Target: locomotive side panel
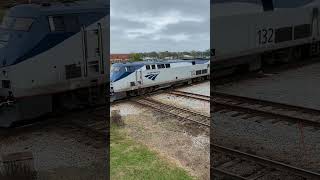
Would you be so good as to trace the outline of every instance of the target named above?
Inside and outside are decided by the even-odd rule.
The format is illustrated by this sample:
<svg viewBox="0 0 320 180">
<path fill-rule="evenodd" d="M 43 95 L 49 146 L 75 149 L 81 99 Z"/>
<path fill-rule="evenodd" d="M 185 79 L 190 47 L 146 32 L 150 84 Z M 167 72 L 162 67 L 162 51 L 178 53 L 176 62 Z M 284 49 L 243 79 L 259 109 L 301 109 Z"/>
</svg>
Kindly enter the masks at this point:
<svg viewBox="0 0 320 180">
<path fill-rule="evenodd" d="M 91 80 L 97 80 L 97 84 L 101 84 L 106 83 L 107 79 L 101 72 L 102 68 L 105 73 L 105 67 L 101 67 L 101 56 L 94 54 L 98 43 L 98 37 L 87 43 L 90 45 L 83 45 L 83 32 L 79 32 L 68 38 L 53 48 L 49 49 L 44 52 L 18 64 L 11 70 L 10 75 L 12 82 L 15 97 L 34 96 L 32 95 L 47 94 L 73 90 L 78 88 L 89 87 L 91 84 Z M 91 59 L 85 60 L 84 56 L 87 56 L 83 52 L 85 46 L 91 46 L 90 55 Z M 86 32 L 90 31 L 93 32 L 98 29 L 97 23 L 94 24 L 86 28 Z M 21 78 L 20 74 L 27 74 L 24 79 Z M 102 19 L 98 22 L 103 23 L 105 19 Z M 94 34 L 90 34 L 92 37 Z M 71 48 L 65 48 L 67 47 L 73 47 Z"/>
<path fill-rule="evenodd" d="M 318 39 L 319 37 L 311 36 L 312 29 L 312 25 L 318 22 L 320 18 L 315 18 L 313 7 L 307 8 L 281 9 L 273 11 L 245 14 L 239 14 L 232 16 L 220 16 L 212 19 L 213 34 L 212 38 L 215 51 L 215 60 L 220 60 L 227 59 L 260 53 L 266 51 L 279 49 L 302 44 L 310 43 L 312 38 Z M 319 30 L 314 28 L 313 32 Z"/>
</svg>

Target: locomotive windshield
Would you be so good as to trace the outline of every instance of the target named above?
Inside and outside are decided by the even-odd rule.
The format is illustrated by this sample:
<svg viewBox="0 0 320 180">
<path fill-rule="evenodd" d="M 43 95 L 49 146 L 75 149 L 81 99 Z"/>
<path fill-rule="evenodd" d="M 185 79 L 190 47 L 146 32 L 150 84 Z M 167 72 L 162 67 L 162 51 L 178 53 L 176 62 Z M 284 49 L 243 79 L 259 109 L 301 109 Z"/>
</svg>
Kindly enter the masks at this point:
<svg viewBox="0 0 320 180">
<path fill-rule="evenodd" d="M 114 82 L 118 80 L 125 72 L 125 71 L 124 67 L 120 66 L 112 65 L 110 71 L 110 78 L 111 82 Z"/>
<path fill-rule="evenodd" d="M 127 76 L 134 72 L 138 69 L 144 66 L 143 64 L 129 65 L 127 66 L 114 64 L 111 66 L 110 77 L 111 82 L 114 82 L 126 77 Z"/>
<path fill-rule="evenodd" d="M 34 19 L 30 18 L 23 18 L 9 17 L 5 17 L 0 27 L 3 29 L 10 30 L 25 31 L 29 31 L 31 26 L 34 21 Z"/>
<path fill-rule="evenodd" d="M 120 67 L 118 67 L 112 66 L 111 69 L 111 74 L 112 72 L 116 72 L 120 71 Z"/>
</svg>

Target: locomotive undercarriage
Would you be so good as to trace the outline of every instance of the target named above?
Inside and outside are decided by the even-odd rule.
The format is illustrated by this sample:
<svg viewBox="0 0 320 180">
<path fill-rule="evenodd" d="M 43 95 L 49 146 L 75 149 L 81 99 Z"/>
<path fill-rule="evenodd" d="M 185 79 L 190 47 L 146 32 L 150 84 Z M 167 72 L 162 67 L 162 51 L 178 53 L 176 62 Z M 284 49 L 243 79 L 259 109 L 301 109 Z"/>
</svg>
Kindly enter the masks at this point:
<svg viewBox="0 0 320 180">
<path fill-rule="evenodd" d="M 214 73 L 213 76 L 215 77 L 219 77 L 228 75 L 239 72 L 252 72 L 260 70 L 266 65 L 273 65 L 279 63 L 291 63 L 297 61 L 304 60 L 304 58 L 308 58 L 316 56 L 319 56 L 320 52 L 320 40 L 311 44 L 306 44 L 293 47 L 285 48 L 272 51 L 269 51 L 252 55 L 245 56 L 224 60 L 219 61 L 221 62 L 213 62 Z"/>
<path fill-rule="evenodd" d="M 19 126 L 42 120 L 47 116 L 61 114 L 65 113 L 72 110 L 81 109 L 88 107 L 96 106 L 105 104 L 106 100 L 105 88 L 102 84 L 101 86 L 79 89 L 72 91 L 70 91 L 53 94 L 36 96 L 20 98 L 15 100 L 7 100 L 6 98 L 2 98 L 0 105 L 0 127 L 10 127 Z"/>
</svg>

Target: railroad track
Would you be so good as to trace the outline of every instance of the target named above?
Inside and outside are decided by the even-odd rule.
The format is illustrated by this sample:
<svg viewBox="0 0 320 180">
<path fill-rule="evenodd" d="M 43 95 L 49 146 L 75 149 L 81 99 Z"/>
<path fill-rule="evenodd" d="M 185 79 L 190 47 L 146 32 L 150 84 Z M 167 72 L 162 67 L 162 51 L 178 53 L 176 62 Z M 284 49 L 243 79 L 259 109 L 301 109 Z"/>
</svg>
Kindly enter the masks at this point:
<svg viewBox="0 0 320 180">
<path fill-rule="evenodd" d="M 86 110 L 76 110 L 72 112 L 68 112 L 67 114 L 60 114 L 53 116 L 45 117 L 41 117 L 42 120 L 32 120 L 30 124 L 26 124 L 22 126 L 19 126 L 11 128 L 0 128 L 0 138 L 5 138 L 13 136 L 21 135 L 39 130 L 39 129 L 54 128 L 61 134 L 69 137 L 73 137 L 83 144 L 90 145 L 97 148 L 106 147 L 108 128 L 109 130 L 105 105 L 104 106 L 94 107 L 89 108 Z"/>
<path fill-rule="evenodd" d="M 182 120 L 192 122 L 202 126 L 209 127 L 210 127 L 210 116 L 204 115 L 185 108 L 178 107 L 166 104 L 163 103 L 149 98 L 135 98 L 137 99 L 132 99 L 130 100 L 143 106 L 145 106 L 151 108 L 156 111 L 175 117 Z"/>
<path fill-rule="evenodd" d="M 200 100 L 210 102 L 210 96 L 203 95 L 189 92 L 175 90 L 171 91 L 170 91 L 167 93 L 183 97 L 184 97 Z"/>
<path fill-rule="evenodd" d="M 65 128 L 71 129 L 69 130 L 71 131 L 66 133 L 77 133 L 77 132 L 82 135 L 81 136 L 79 135 L 78 141 L 86 144 L 87 145 L 91 145 L 98 148 L 99 147 L 106 147 L 107 143 L 107 134 L 109 130 L 109 128 L 106 111 L 103 106 L 89 110 L 86 115 L 81 115 L 73 117 L 71 120 L 60 125 L 64 127 Z"/>
<path fill-rule="evenodd" d="M 213 92 L 213 100 L 214 112 L 227 112 L 234 111 L 239 113 L 233 115 L 234 117 L 242 115 L 242 119 L 247 119 L 258 116 L 261 116 L 267 119 L 273 120 L 273 123 L 281 122 L 285 121 L 291 124 L 303 123 L 306 126 L 310 126 L 316 128 L 316 129 L 320 128 L 320 110 L 281 103 L 280 103 L 258 99 L 228 94 L 217 92 Z M 245 115 L 247 117 L 243 117 Z"/>
<path fill-rule="evenodd" d="M 243 152 L 218 145 L 212 143 L 211 147 L 212 149 L 211 151 L 213 159 L 212 160 L 211 170 L 212 176 L 218 179 L 246 180 L 269 179 L 280 178 L 279 174 L 283 175 L 283 177 L 293 179 L 308 179 L 306 180 L 320 179 L 320 174 L 315 172 L 296 167 L 283 163 L 272 160 L 255 155 Z"/>
</svg>

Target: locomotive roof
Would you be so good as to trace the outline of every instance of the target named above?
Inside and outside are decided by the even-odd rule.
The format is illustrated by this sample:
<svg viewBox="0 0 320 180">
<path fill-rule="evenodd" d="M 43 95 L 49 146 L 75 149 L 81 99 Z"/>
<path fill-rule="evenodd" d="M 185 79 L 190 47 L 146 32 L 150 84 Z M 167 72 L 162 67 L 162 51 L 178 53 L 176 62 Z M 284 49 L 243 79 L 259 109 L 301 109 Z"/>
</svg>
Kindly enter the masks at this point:
<svg viewBox="0 0 320 180">
<path fill-rule="evenodd" d="M 159 64 L 176 63 L 188 62 L 191 63 L 193 61 L 195 61 L 196 64 L 203 64 L 211 60 L 203 60 L 197 59 L 191 60 L 193 59 L 189 60 L 182 60 L 178 59 L 176 60 L 171 60 L 155 61 L 141 61 L 135 62 L 119 63 L 115 63 L 112 65 L 117 66 L 138 66 L 136 65 L 141 66 L 146 65 Z"/>
<path fill-rule="evenodd" d="M 81 2 L 65 3 L 52 3 L 48 5 L 34 4 L 23 4 L 12 7 L 8 12 L 7 16 L 18 17 L 26 17 L 33 18 L 37 17 L 41 15 L 61 14 L 68 13 L 78 13 L 93 12 L 97 12 L 97 11 L 101 12 L 106 11 L 104 12 L 109 13 L 109 8 L 107 4 L 108 3 L 96 2 L 90 2 L 92 3 L 87 2 L 83 2 L 79 1 Z"/>
<path fill-rule="evenodd" d="M 213 7 L 213 17 L 225 16 L 229 16 L 238 14 L 255 13 L 264 12 L 264 10 L 262 0 L 212 0 L 211 3 L 214 4 Z M 318 5 L 320 1 L 316 0 L 285 0 L 281 1 L 274 1 L 273 4 L 275 10 L 285 8 L 294 8 L 307 6 Z"/>
</svg>

